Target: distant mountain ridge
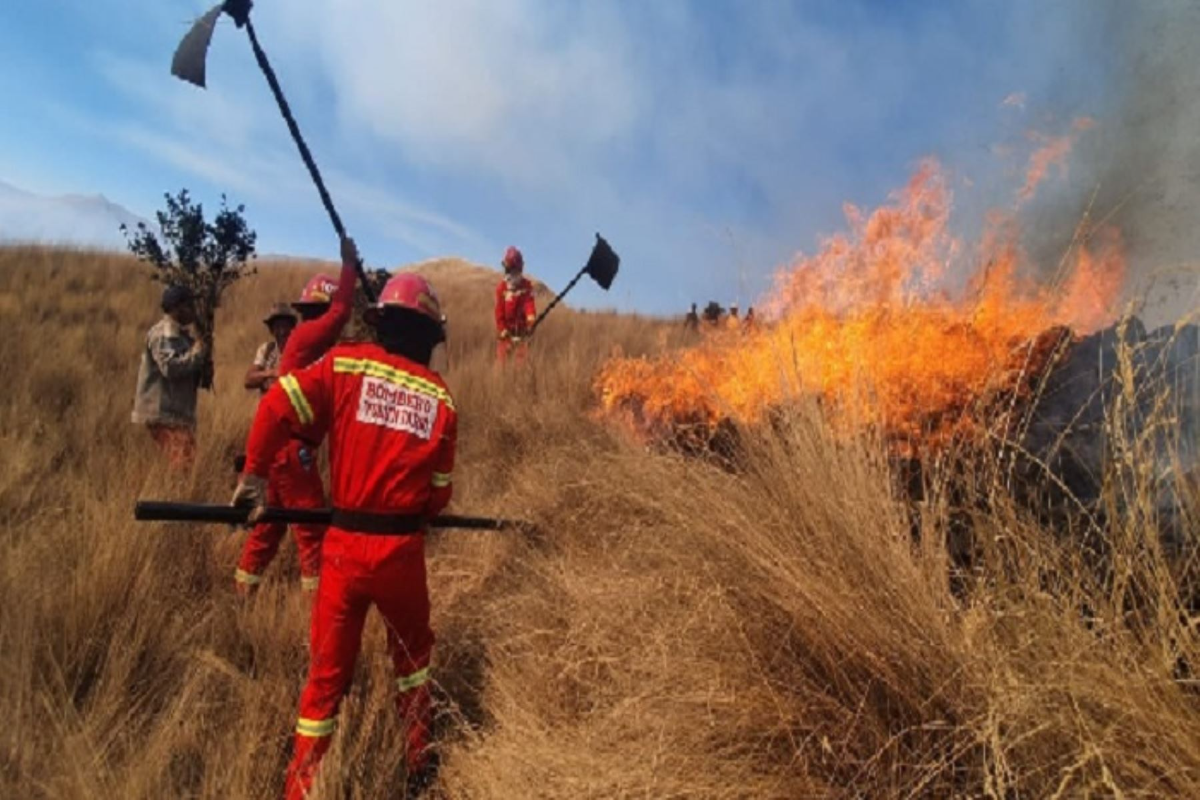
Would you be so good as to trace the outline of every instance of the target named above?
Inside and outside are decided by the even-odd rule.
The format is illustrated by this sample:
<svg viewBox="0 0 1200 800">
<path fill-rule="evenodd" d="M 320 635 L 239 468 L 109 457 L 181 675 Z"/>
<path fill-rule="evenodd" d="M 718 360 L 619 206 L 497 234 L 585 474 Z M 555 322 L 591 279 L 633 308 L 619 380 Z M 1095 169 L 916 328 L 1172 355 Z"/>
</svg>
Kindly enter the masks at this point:
<svg viewBox="0 0 1200 800">
<path fill-rule="evenodd" d="M 151 225 L 150 221 L 113 202 L 101 194 L 90 195 L 70 194 L 58 196 L 39 195 L 0 181 L 0 242 L 11 241 L 124 249 L 124 240 L 119 230 L 122 223 L 132 228 L 140 223 Z"/>
</svg>

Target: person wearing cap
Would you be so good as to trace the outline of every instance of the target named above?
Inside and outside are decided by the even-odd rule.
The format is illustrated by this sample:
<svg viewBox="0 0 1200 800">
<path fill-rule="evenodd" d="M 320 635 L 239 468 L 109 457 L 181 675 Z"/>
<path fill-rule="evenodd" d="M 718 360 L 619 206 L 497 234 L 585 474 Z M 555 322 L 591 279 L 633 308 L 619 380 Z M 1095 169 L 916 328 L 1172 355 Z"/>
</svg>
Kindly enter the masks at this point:
<svg viewBox="0 0 1200 800">
<path fill-rule="evenodd" d="M 200 382 L 208 366 L 208 350 L 195 328 L 197 318 L 193 295 L 186 286 L 170 285 L 162 292 L 161 305 L 164 316 L 148 331 L 141 355 L 132 418 L 133 423 L 146 426 L 151 436 L 167 456 L 172 467 L 179 469 L 189 467 L 194 457 L 197 396 Z"/>
<path fill-rule="evenodd" d="M 351 317 L 359 256 L 354 240 L 346 238 L 341 241 L 342 270 L 336 281 L 325 273 L 314 276 L 303 287 L 299 300 L 292 304 L 301 319 L 281 348 L 276 373 L 280 379 L 321 359 L 336 342 Z M 270 476 L 270 503 L 291 508 L 312 509 L 325 507 L 325 492 L 317 461 L 320 440 L 298 430 L 277 454 Z M 261 584 L 265 572 L 277 553 L 287 528 L 284 524 L 262 523 L 255 526 L 246 540 L 234 574 L 236 591 L 245 598 L 253 595 Z M 322 525 L 298 524 L 292 526 L 300 561 L 301 588 L 307 591 L 316 591 L 320 570 L 322 543 L 326 528 Z"/>
<path fill-rule="evenodd" d="M 307 798 L 336 729 L 340 704 L 353 679 L 368 613 L 373 605 L 383 618 L 387 647 L 394 672 L 397 709 L 405 728 L 406 797 L 413 797 L 431 781 L 434 764 L 429 746 L 432 718 L 430 657 L 434 643 L 425 562 L 425 529 L 451 498 L 457 434 L 456 405 L 442 377 L 428 366 L 433 350 L 444 338 L 440 303 L 432 286 L 422 277 L 409 271 L 392 276 L 368 317 L 379 341 L 338 344 L 313 365 L 282 376 L 260 402 L 247 443 L 247 461 L 232 504 L 249 507 L 252 520 L 268 502 L 269 478 L 278 453 L 297 435 L 330 441 L 332 521 L 325 538 L 320 580 L 311 616 L 309 676 L 300 698 L 292 758 L 286 772 L 285 799 Z"/>
<path fill-rule="evenodd" d="M 297 314 L 285 303 L 276 303 L 263 321 L 273 337 L 258 348 L 251 366 L 246 374 L 244 383 L 246 390 L 257 390 L 263 395 L 279 376 L 278 369 L 281 355 L 291 334 L 297 323 Z"/>
</svg>

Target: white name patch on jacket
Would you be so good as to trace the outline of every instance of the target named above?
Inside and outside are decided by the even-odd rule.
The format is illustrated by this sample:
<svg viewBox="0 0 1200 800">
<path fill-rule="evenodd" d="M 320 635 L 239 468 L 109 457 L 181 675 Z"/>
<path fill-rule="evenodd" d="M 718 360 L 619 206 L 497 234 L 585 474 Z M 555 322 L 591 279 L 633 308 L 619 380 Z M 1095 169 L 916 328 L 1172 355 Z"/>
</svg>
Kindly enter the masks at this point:
<svg viewBox="0 0 1200 800">
<path fill-rule="evenodd" d="M 406 432 L 427 440 L 431 439 L 438 408 L 438 400 L 434 397 L 406 387 L 396 385 L 378 378 L 368 376 L 364 378 L 362 385 L 357 420 L 364 423 L 383 426 L 394 430 Z"/>
</svg>

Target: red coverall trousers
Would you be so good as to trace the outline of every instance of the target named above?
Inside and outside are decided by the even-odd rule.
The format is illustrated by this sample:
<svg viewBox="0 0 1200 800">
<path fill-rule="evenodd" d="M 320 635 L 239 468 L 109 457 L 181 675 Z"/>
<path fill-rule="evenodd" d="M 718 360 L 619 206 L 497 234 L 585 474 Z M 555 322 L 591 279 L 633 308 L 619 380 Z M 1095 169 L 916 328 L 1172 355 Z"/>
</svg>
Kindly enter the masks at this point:
<svg viewBox="0 0 1200 800">
<path fill-rule="evenodd" d="M 309 677 L 301 696 L 292 760 L 287 770 L 285 800 L 302 800 L 312 784 L 320 761 L 329 746 L 341 700 L 351 680 L 368 610 L 372 604 L 380 611 L 387 629 L 387 642 L 396 677 L 398 711 L 406 724 L 406 765 L 411 775 L 426 765 L 431 718 L 429 666 L 434 637 L 429 625 L 430 614 L 423 536 L 393 536 L 353 533 L 331 526 L 326 534 L 319 584 L 311 621 Z"/>
<path fill-rule="evenodd" d="M 269 477 L 267 505 L 297 508 L 321 508 L 325 506 L 325 493 L 317 465 L 315 448 L 298 439 L 291 439 L 272 466 Z M 282 523 L 265 523 L 255 526 L 245 543 L 235 575 L 238 591 L 244 594 L 253 592 L 261 582 L 263 574 L 275 556 L 288 526 Z M 299 555 L 302 587 L 311 591 L 317 588 L 320 571 L 322 539 L 326 529 L 324 525 L 292 525 Z"/>
<path fill-rule="evenodd" d="M 172 470 L 180 471 L 190 468 L 194 461 L 196 448 L 194 431 L 187 427 L 156 424 L 149 424 L 147 428 L 154 441 L 167 456 L 169 465 Z"/>
<path fill-rule="evenodd" d="M 528 341 L 520 337 L 515 338 L 503 337 L 497 339 L 497 361 L 502 364 L 508 362 L 510 358 L 516 363 L 523 364 L 527 358 L 529 346 Z"/>
</svg>

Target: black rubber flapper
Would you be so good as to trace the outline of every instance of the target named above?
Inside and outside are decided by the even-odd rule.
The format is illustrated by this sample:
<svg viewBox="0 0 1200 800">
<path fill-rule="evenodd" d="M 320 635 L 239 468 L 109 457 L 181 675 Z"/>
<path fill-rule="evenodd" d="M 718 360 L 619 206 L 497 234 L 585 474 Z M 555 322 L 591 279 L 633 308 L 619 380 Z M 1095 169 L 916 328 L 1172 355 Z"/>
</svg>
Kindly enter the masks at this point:
<svg viewBox="0 0 1200 800">
<path fill-rule="evenodd" d="M 596 241 L 587 263 L 559 294 L 552 300 L 536 319 L 528 334 L 531 337 L 543 320 L 560 302 L 584 275 L 588 275 L 603 289 L 608 291 L 619 269 L 620 258 L 602 236 L 597 232 Z"/>
</svg>

